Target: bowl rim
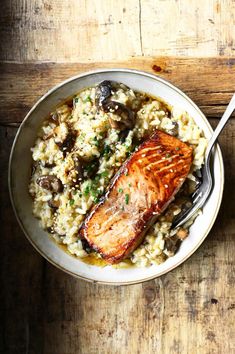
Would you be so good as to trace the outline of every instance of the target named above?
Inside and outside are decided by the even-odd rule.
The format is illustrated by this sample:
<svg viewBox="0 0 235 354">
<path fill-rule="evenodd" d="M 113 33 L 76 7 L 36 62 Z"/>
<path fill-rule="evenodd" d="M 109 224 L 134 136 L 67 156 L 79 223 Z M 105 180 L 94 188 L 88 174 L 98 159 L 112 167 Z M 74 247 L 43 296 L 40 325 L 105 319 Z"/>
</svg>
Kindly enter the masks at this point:
<svg viewBox="0 0 235 354">
<path fill-rule="evenodd" d="M 192 256 L 194 252 L 198 249 L 205 240 L 213 226 L 218 214 L 222 200 L 224 188 L 224 166 L 222 153 L 219 144 L 216 144 L 215 151 L 217 153 L 221 172 L 220 190 L 218 196 L 216 209 L 208 227 L 199 241 L 192 250 L 175 264 L 171 266 L 167 269 L 162 271 L 158 274 L 154 275 L 138 280 L 119 282 L 96 280 L 82 276 L 71 271 L 60 265 L 54 261 L 36 245 L 24 227 L 24 224 L 17 213 L 17 209 L 15 204 L 12 186 L 12 178 L 11 174 L 12 168 L 12 164 L 15 148 L 18 138 L 26 122 L 30 117 L 32 113 L 38 106 L 38 105 L 54 92 L 58 90 L 61 87 L 75 80 L 85 77 L 98 74 L 117 72 L 122 72 L 132 74 L 136 74 L 150 78 L 159 81 L 168 86 L 175 91 L 190 103 L 198 113 L 212 134 L 213 130 L 209 122 L 204 114 L 196 104 L 180 89 L 167 80 L 159 76 L 141 70 L 125 68 L 105 68 L 103 69 L 98 69 L 81 73 L 82 74 L 75 75 L 63 81 L 49 89 L 44 95 L 39 98 L 26 115 L 22 121 L 18 129 L 13 142 L 9 158 L 8 173 L 8 186 L 11 203 L 16 218 L 24 234 L 33 247 L 39 252 L 39 254 L 56 267 L 65 272 L 79 279 L 87 281 L 91 283 L 95 283 L 114 286 L 139 284 L 145 282 L 155 279 L 171 271 L 179 266 Z"/>
</svg>

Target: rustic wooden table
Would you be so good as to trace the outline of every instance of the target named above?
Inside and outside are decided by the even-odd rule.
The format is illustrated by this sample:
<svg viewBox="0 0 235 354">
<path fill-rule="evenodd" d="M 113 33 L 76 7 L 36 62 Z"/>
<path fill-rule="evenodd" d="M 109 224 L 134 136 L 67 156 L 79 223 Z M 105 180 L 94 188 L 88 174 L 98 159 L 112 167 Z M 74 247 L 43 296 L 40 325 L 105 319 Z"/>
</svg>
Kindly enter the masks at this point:
<svg viewBox="0 0 235 354">
<path fill-rule="evenodd" d="M 1 264 L 1 336 L 0 353 L 50 354 L 97 353 L 160 353 L 164 354 L 205 353 L 228 354 L 235 353 L 234 315 L 235 307 L 235 264 L 234 260 L 235 248 L 235 118 L 231 119 L 220 138 L 225 163 L 226 177 L 224 197 L 220 213 L 214 226 L 207 239 L 195 254 L 182 265 L 167 275 L 143 284 L 123 287 L 110 287 L 88 283 L 75 279 L 52 266 L 35 251 L 25 238 L 14 217 L 8 197 L 7 182 L 8 159 L 11 145 L 17 129 L 25 114 L 34 102 L 53 85 L 76 73 L 99 67 L 131 67 L 153 72 L 168 79 L 185 91 L 201 108 L 208 117 L 212 125 L 216 125 L 235 88 L 235 4 L 233 0 L 210 1 L 144 0 L 135 1 L 87 0 L 3 0 L 1 4 L 0 24 L 1 38 L 0 132 L 1 194 L 1 215 L 2 225 L 0 254 Z"/>
</svg>

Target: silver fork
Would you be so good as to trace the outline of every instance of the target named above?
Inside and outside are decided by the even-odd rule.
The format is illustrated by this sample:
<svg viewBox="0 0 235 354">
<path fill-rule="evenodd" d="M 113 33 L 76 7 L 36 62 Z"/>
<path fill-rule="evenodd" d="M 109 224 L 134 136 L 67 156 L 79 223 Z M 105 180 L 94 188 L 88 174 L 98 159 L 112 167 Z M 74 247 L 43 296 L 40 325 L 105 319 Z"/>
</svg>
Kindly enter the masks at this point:
<svg viewBox="0 0 235 354">
<path fill-rule="evenodd" d="M 202 174 L 202 182 L 196 190 L 191 197 L 192 201 L 192 206 L 187 209 L 176 216 L 172 224 L 172 228 L 176 228 L 186 223 L 195 213 L 199 209 L 204 205 L 209 196 L 212 189 L 212 178 L 210 168 L 210 160 L 213 147 L 218 137 L 221 132 L 235 109 L 235 93 L 231 99 L 227 107 L 208 144 L 205 155 L 205 162 L 201 170 Z"/>
</svg>

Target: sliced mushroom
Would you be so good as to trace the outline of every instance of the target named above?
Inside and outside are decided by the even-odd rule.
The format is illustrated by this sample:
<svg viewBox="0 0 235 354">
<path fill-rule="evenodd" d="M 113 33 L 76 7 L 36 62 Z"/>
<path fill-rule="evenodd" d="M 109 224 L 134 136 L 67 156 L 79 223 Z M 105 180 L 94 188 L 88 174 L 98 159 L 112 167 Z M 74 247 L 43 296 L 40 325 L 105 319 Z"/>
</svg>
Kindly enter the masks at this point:
<svg viewBox="0 0 235 354">
<path fill-rule="evenodd" d="M 118 130 L 132 129 L 134 126 L 135 121 L 134 112 L 122 103 L 114 101 L 106 101 L 108 102 L 104 102 L 103 107 L 104 112 L 108 113 L 112 113 L 119 116 L 120 120 L 116 120 L 110 117 L 109 120 L 111 127 Z"/>
<path fill-rule="evenodd" d="M 61 181 L 56 176 L 50 175 L 46 175 L 39 177 L 36 182 L 41 187 L 47 190 L 54 192 L 59 193 L 63 191 L 63 185 Z"/>
<path fill-rule="evenodd" d="M 74 162 L 74 168 L 76 172 L 77 177 L 77 181 L 82 181 L 83 179 L 83 167 L 82 163 L 78 157 L 76 156 L 72 156 L 72 158 Z"/>
<path fill-rule="evenodd" d="M 52 129 L 49 133 L 44 135 L 43 138 L 43 140 L 47 140 L 54 136 L 54 129 Z"/>
<path fill-rule="evenodd" d="M 49 207 L 51 207 L 53 209 L 58 209 L 60 205 L 60 201 L 58 200 L 53 199 L 55 198 L 51 198 L 48 202 Z"/>
<path fill-rule="evenodd" d="M 59 117 L 57 112 L 56 111 L 52 113 L 51 113 L 50 117 L 53 122 L 58 123 Z"/>
<path fill-rule="evenodd" d="M 181 242 L 179 238 L 175 235 L 171 237 L 166 237 L 165 240 L 165 245 L 166 249 L 168 252 L 170 256 L 174 255 L 178 249 L 179 247 Z"/>
<path fill-rule="evenodd" d="M 52 168 L 56 166 L 56 164 L 54 163 L 50 163 L 46 162 L 44 165 L 45 168 Z"/>
<path fill-rule="evenodd" d="M 64 104 L 56 109 L 55 111 L 50 114 L 50 120 L 55 123 L 58 124 L 66 121 L 67 119 L 71 114 L 72 108 L 71 101 L 67 103 L 69 104 Z"/>
<path fill-rule="evenodd" d="M 170 129 L 169 134 L 173 136 L 177 136 L 178 134 L 179 127 L 177 122 L 173 121 L 172 120 L 173 127 L 174 128 Z"/>
<path fill-rule="evenodd" d="M 39 164 L 39 162 L 34 162 L 31 167 L 31 176 L 33 176 L 36 171 L 37 168 Z"/>
<path fill-rule="evenodd" d="M 124 129 L 126 130 L 122 130 L 119 135 L 119 138 L 122 143 L 124 143 L 127 136 L 129 132 L 129 129 Z"/>
<path fill-rule="evenodd" d="M 52 234 L 54 233 L 54 229 L 51 227 L 47 227 L 47 231 Z"/>
<path fill-rule="evenodd" d="M 102 109 L 103 107 L 103 103 L 111 97 L 112 93 L 112 85 L 111 81 L 108 81 L 106 80 L 102 82 L 97 86 L 96 85 L 95 98 L 95 102 L 96 106 L 98 109 Z"/>
<path fill-rule="evenodd" d="M 84 167 L 84 176 L 90 178 L 96 177 L 95 176 L 98 170 L 99 166 L 99 161 L 100 160 L 96 159 L 92 161 L 91 162 L 86 164 Z"/>
<path fill-rule="evenodd" d="M 112 113 L 118 116 L 119 119 L 115 119 L 114 117 L 110 117 L 109 120 L 110 124 L 113 129 L 116 129 L 121 131 L 127 129 L 132 129 L 134 126 L 135 117 L 133 111 L 126 106 L 122 103 L 116 101 L 112 101 L 111 98 L 114 87 L 111 82 L 106 80 L 102 82 L 96 87 L 95 102 L 96 106 L 100 111 L 101 109 L 106 113 Z"/>
<path fill-rule="evenodd" d="M 73 149 L 76 139 L 76 133 L 69 131 L 69 132 L 65 139 L 62 143 L 60 142 L 57 143 L 57 144 L 62 152 L 64 156 Z"/>
</svg>

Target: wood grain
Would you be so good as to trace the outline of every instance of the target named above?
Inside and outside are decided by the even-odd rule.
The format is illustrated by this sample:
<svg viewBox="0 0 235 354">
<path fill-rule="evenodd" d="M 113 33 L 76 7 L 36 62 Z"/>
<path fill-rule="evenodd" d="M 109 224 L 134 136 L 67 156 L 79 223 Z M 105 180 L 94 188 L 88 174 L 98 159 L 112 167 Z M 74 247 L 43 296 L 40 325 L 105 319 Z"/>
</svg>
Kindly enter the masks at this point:
<svg viewBox="0 0 235 354">
<path fill-rule="evenodd" d="M 74 75 L 91 70 L 102 68 L 116 68 L 120 67 L 125 68 L 139 69 L 156 74 L 170 81 L 180 88 L 194 100 L 208 117 L 220 117 L 224 111 L 234 91 L 235 69 L 235 58 L 182 58 L 156 57 L 144 58 L 140 57 L 128 60 L 108 62 L 80 63 L 72 63 L 68 64 L 56 63 L 18 64 L 14 63 L 4 63 L 0 64 L 0 70 L 2 73 L 2 83 L 0 87 L 0 104 L 1 108 L 0 119 L 3 124 L 22 121 L 23 117 L 37 100 L 41 96 L 49 89 L 64 80 Z"/>
<path fill-rule="evenodd" d="M 121 60 L 126 57 L 141 56 L 179 55 L 184 56 L 215 56 L 220 55 L 233 56 L 235 52 L 235 16 L 234 18 L 235 4 L 233 0 L 216 0 L 204 1 L 192 0 L 188 1 L 170 0 L 118 0 L 62 0 L 2 0 L 1 12 L 0 14 L 1 40 L 0 60 L 23 61 L 83 62 L 94 61 Z"/>
<path fill-rule="evenodd" d="M 214 226 L 206 240 L 196 253 L 182 265 L 170 273 L 155 280 L 142 284 L 123 287 L 110 287 L 92 284 L 75 279 L 52 266 L 36 253 L 23 235 L 13 215 L 8 197 L 6 176 L 1 183 L 1 219 L 5 221 L 3 225 L 0 253 L 2 266 L 0 271 L 1 287 L 1 322 L 2 342 L 0 346 L 2 353 L 21 353 L 70 354 L 74 353 L 99 354 L 108 353 L 121 354 L 137 353 L 186 354 L 191 353 L 202 354 L 235 353 L 234 321 L 235 301 L 235 290 L 234 286 L 235 264 L 234 258 L 235 246 L 235 221 L 234 217 L 235 199 L 235 189 L 230 187 L 235 184 L 235 120 L 231 120 L 222 135 L 220 141 L 225 161 L 226 175 L 225 192 L 221 210 Z M 1 170 L 6 170 L 11 143 L 16 131 L 15 127 L 0 127 Z M 212 118 L 211 122 L 214 126 L 218 122 Z"/>
<path fill-rule="evenodd" d="M 186 1 L 176 0 L 95 0 L 2 0 L 0 15 L 0 71 L 1 75 L 0 96 L 0 166 L 1 172 L 0 195 L 1 236 L 0 259 L 0 319 L 0 354 L 107 354 L 146 354 L 150 353 L 169 354 L 235 354 L 234 312 L 235 308 L 235 259 L 235 188 L 235 120 L 231 119 L 220 139 L 225 165 L 226 179 L 223 203 L 215 225 L 204 243 L 188 261 L 170 273 L 155 280 L 142 284 L 123 287 L 111 287 L 91 284 L 75 279 L 55 268 L 42 258 L 31 246 L 22 233 L 13 214 L 8 195 L 7 172 L 10 149 L 17 127 L 33 104 L 51 87 L 73 75 L 97 68 L 126 67 L 144 70 L 166 78 L 186 92 L 201 108 L 215 127 L 234 90 L 235 48 L 235 2 L 231 0 Z"/>
</svg>

